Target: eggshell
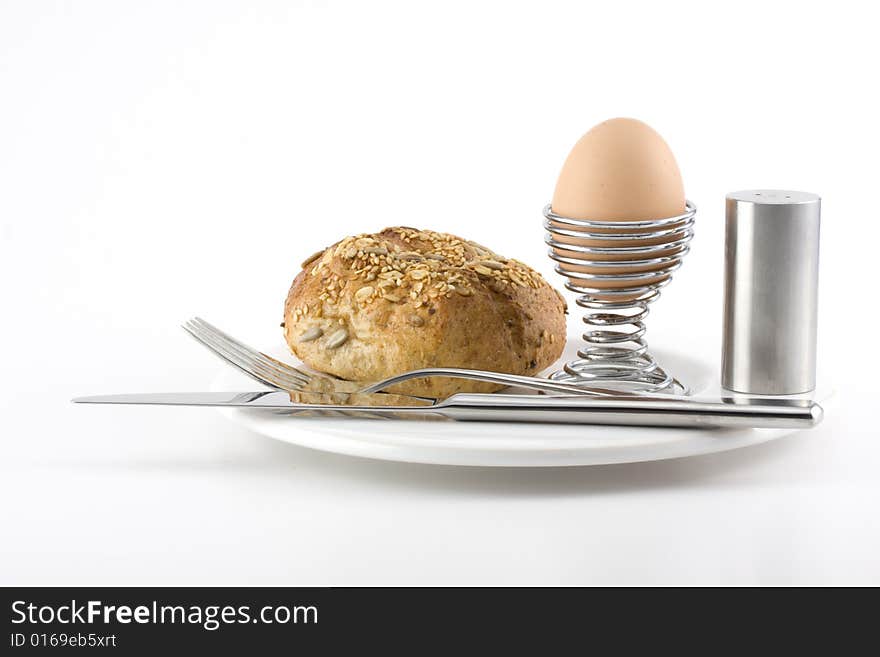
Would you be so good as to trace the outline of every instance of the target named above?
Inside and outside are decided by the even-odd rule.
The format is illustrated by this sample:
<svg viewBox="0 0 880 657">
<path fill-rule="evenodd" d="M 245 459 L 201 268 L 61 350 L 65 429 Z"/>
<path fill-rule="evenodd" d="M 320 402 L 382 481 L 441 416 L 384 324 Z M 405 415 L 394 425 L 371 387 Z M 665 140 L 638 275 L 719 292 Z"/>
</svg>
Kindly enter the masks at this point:
<svg viewBox="0 0 880 657">
<path fill-rule="evenodd" d="M 551 204 L 554 213 L 567 218 L 600 221 L 636 221 L 674 217 L 684 214 L 686 203 L 683 184 L 675 158 L 663 138 L 645 123 L 631 118 L 615 118 L 594 127 L 575 144 L 562 168 Z M 553 235 L 557 242 L 576 246 L 614 248 L 656 246 L 677 240 L 681 235 L 664 235 L 632 240 L 603 240 L 575 236 Z M 631 274 L 661 270 L 667 263 L 621 266 L 565 265 L 574 271 L 591 274 Z M 683 246 L 675 246 L 647 255 L 635 255 L 624 252 L 586 255 L 591 261 L 616 262 L 672 256 L 682 250 Z M 617 289 L 638 284 L 630 281 L 596 280 L 587 282 L 571 279 L 571 284 L 602 289 Z M 644 228 L 614 229 L 590 228 L 583 231 L 604 234 L 634 234 L 652 231 Z M 555 246 L 554 252 L 563 257 L 579 258 L 579 253 Z M 643 285 L 661 281 L 667 276 L 647 278 Z M 656 229 L 662 231 L 683 226 L 682 222 Z M 550 221 L 552 225 L 576 231 L 577 228 Z"/>
<path fill-rule="evenodd" d="M 643 122 L 629 118 L 617 118 L 600 123 L 584 135 L 573 147 L 561 170 L 551 204 L 553 211 L 564 217 L 605 221 L 625 221 L 666 218 L 682 214 L 685 209 L 684 187 L 679 169 L 670 148 L 659 134 Z"/>
</svg>

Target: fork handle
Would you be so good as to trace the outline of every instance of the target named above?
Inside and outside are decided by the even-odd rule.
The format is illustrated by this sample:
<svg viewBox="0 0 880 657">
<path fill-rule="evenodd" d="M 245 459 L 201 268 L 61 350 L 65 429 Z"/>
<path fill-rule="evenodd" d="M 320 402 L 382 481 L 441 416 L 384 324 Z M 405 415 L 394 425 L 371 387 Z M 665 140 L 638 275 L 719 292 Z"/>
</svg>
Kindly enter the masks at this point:
<svg viewBox="0 0 880 657">
<path fill-rule="evenodd" d="M 507 386 L 516 386 L 532 390 L 561 394 L 591 396 L 620 396 L 621 392 L 595 387 L 584 387 L 558 382 L 543 378 L 510 374 L 480 370 L 453 368 L 424 368 L 414 370 L 379 381 L 363 388 L 358 392 L 367 393 L 373 393 L 382 391 L 393 385 L 413 379 L 427 377 L 441 377 L 466 379 L 487 382 Z"/>
</svg>

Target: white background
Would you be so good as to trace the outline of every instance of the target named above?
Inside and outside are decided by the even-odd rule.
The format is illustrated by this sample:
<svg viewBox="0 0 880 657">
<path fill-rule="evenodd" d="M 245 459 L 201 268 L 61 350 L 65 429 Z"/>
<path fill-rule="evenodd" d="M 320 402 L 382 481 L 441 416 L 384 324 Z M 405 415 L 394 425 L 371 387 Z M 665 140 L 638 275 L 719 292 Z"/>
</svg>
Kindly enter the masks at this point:
<svg viewBox="0 0 880 657">
<path fill-rule="evenodd" d="M 2 346 L 0 492 L 0 584 L 880 584 L 880 437 L 877 430 L 876 297 L 878 148 L 877 34 L 863 2 L 636 3 L 42 2 L 0 3 L 0 274 Z M 820 365 L 840 402 L 819 429 L 739 452 L 664 462 L 591 468 L 492 470 L 381 463 L 310 451 L 249 434 L 208 409 L 73 407 L 70 397 L 99 392 L 206 389 L 220 366 L 177 327 L 197 313 L 256 344 L 278 344 L 283 296 L 303 257 L 345 235 L 402 223 L 460 233 L 532 264 L 555 282 L 542 242 L 540 215 L 568 149 L 592 124 L 616 115 L 641 117 L 664 135 L 679 159 L 689 197 L 698 205 L 698 234 L 685 266 L 651 312 L 651 344 L 688 352 L 719 366 L 723 196 L 736 188 L 789 187 L 823 195 Z"/>
</svg>

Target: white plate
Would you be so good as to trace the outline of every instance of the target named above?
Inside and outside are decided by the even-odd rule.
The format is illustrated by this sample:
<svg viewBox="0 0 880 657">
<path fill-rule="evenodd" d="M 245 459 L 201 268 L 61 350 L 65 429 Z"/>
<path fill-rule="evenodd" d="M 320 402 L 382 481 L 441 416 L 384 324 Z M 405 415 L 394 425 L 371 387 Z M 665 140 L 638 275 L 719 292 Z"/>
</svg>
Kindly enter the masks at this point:
<svg viewBox="0 0 880 657">
<path fill-rule="evenodd" d="M 762 443 L 794 433 L 792 429 L 691 429 L 611 426 L 457 422 L 453 421 L 393 421 L 373 419 L 291 417 L 250 409 L 221 409 L 222 413 L 234 422 L 260 434 L 304 447 L 366 458 L 432 464 L 478 466 L 576 466 L 649 461 L 724 451 Z M 718 373 L 679 354 L 658 351 L 655 355 L 662 364 L 691 388 L 695 396 L 718 396 Z M 232 368 L 224 368 L 212 386 L 213 390 L 253 390 L 257 384 Z M 271 354 L 289 362 L 294 362 L 286 349 L 280 347 Z M 562 360 L 568 359 L 576 348 L 576 343 L 570 341 Z M 815 396 L 821 402 L 831 395 Z"/>
</svg>

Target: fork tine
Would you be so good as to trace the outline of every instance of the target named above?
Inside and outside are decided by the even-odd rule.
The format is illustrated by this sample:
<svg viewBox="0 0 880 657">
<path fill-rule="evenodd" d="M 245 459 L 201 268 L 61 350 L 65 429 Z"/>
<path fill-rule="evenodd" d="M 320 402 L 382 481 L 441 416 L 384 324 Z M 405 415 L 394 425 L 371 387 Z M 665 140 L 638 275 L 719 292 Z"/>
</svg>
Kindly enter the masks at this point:
<svg viewBox="0 0 880 657">
<path fill-rule="evenodd" d="M 195 330 L 203 337 L 210 340 L 217 346 L 234 355 L 262 375 L 270 378 L 278 384 L 287 389 L 299 389 L 309 382 L 307 378 L 285 368 L 276 365 L 268 359 L 261 358 L 262 354 L 244 345 L 239 346 L 212 331 L 196 325 Z"/>
<path fill-rule="evenodd" d="M 291 378 L 256 361 L 232 347 L 216 336 L 206 333 L 190 323 L 183 327 L 195 338 L 204 345 L 225 359 L 253 376 L 258 377 L 273 386 L 287 390 L 298 390 L 302 388 L 301 380 Z"/>
<path fill-rule="evenodd" d="M 301 380 L 287 376 L 283 373 L 268 367 L 244 354 L 213 334 L 207 333 L 191 322 L 187 322 L 184 327 L 194 338 L 220 356 L 240 369 L 272 386 L 287 390 L 298 390 L 302 388 Z"/>
<path fill-rule="evenodd" d="M 265 376 L 257 373 L 247 364 L 242 361 L 233 354 L 228 353 L 221 349 L 216 347 L 197 332 L 189 324 L 185 324 L 181 327 L 188 332 L 194 339 L 213 353 L 228 363 L 232 365 L 253 379 L 261 383 L 279 389 L 283 388 L 274 381 Z"/>
<path fill-rule="evenodd" d="M 236 339 L 202 319 L 196 318 L 206 329 L 212 331 L 258 360 L 267 366 L 279 370 L 285 374 L 294 378 L 301 380 L 303 384 L 307 384 L 311 380 L 312 375 L 294 366 L 274 358 L 247 345 Z"/>
<path fill-rule="evenodd" d="M 303 385 L 307 384 L 312 377 L 307 373 L 295 367 L 271 357 L 243 343 L 202 318 L 196 317 L 192 321 L 206 331 L 210 332 L 216 336 L 250 357 L 255 360 L 260 362 L 269 368 L 277 371 L 281 374 L 300 380 Z"/>
</svg>

